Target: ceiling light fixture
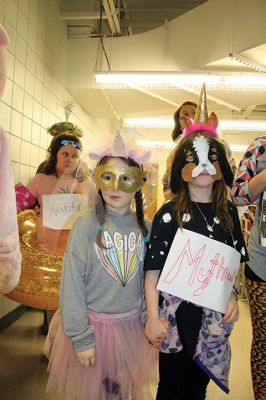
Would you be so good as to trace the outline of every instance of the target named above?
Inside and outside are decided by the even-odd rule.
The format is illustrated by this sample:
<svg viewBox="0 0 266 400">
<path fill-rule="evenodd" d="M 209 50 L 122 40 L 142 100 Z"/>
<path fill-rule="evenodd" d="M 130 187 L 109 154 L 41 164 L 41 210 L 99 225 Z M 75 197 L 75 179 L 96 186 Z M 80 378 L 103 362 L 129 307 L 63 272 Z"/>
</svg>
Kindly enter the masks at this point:
<svg viewBox="0 0 266 400">
<path fill-rule="evenodd" d="M 225 74 L 221 75 L 217 74 L 197 73 L 186 74 L 177 72 L 111 72 L 95 72 L 96 86 L 107 88 L 116 88 L 120 89 L 136 87 L 159 88 L 172 88 L 193 87 L 200 88 L 204 82 L 207 84 L 208 90 L 248 90 L 252 91 L 261 90 L 266 90 L 266 76 L 262 75 L 246 74 Z"/>
<path fill-rule="evenodd" d="M 246 150 L 248 146 L 248 145 L 231 144 L 230 144 L 229 142 L 229 144 L 231 151 L 236 152 L 238 152 L 242 153 L 246 152 Z"/>
<path fill-rule="evenodd" d="M 222 131 L 241 131 L 245 132 L 249 131 L 254 132 L 266 132 L 266 120 L 257 121 L 253 120 L 230 120 L 223 119 L 225 120 L 219 120 L 219 129 Z M 123 127 L 132 128 L 161 128 L 173 129 L 173 118 L 124 118 L 123 121 Z"/>
<path fill-rule="evenodd" d="M 220 120 L 219 123 L 219 129 L 221 129 L 221 131 L 242 131 L 261 132 L 265 132 L 266 128 L 266 120 L 250 120 L 244 119 L 246 120 Z"/>
<path fill-rule="evenodd" d="M 137 140 L 136 143 L 137 145 L 146 147 L 155 148 L 161 148 L 170 149 L 175 147 L 175 143 L 174 142 L 166 141 L 162 141 L 144 140 Z"/>
<path fill-rule="evenodd" d="M 116 85 L 122 87 L 129 87 L 133 85 L 137 86 L 152 87 L 174 87 L 180 85 L 201 86 L 203 82 L 209 85 L 219 85 L 221 77 L 217 75 L 201 74 L 187 74 L 172 72 L 99 72 L 95 74 L 96 83 L 100 85 Z"/>
<path fill-rule="evenodd" d="M 266 67 L 261 64 L 255 62 L 239 54 L 235 53 L 230 53 L 229 56 L 231 59 L 240 63 L 259 72 L 266 72 Z"/>
<path fill-rule="evenodd" d="M 170 149 L 175 147 L 177 145 L 173 142 L 167 141 L 163 141 L 143 140 L 137 140 L 136 143 L 137 145 L 150 148 L 166 149 Z M 229 145 L 230 147 L 233 152 L 237 152 L 244 153 L 247 148 L 248 145 L 230 144 Z"/>
</svg>

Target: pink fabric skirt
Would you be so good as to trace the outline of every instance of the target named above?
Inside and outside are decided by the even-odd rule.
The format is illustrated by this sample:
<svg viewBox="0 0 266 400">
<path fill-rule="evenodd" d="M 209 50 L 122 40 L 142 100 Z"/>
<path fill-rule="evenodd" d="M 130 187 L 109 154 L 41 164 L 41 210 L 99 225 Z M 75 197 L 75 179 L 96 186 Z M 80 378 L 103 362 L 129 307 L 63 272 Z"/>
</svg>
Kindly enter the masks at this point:
<svg viewBox="0 0 266 400">
<path fill-rule="evenodd" d="M 60 310 L 58 309 L 54 314 L 51 320 L 49 327 L 48 334 L 47 334 L 43 348 L 43 352 L 45 356 L 49 359 L 53 346 L 55 338 L 60 326 L 62 323 Z"/>
<path fill-rule="evenodd" d="M 96 364 L 88 369 L 80 365 L 76 358 L 70 339 L 64 334 L 62 324 L 59 326 L 53 346 L 48 367 L 50 374 L 46 390 L 50 394 L 58 394 L 62 399 L 73 400 L 146 400 L 152 399 L 149 386 L 152 380 L 154 384 L 157 368 L 158 353 L 148 342 L 144 334 L 144 328 L 140 321 L 139 312 L 133 312 L 115 315 L 100 314 L 89 312 L 89 323 L 95 327 L 94 336 L 96 347 Z"/>
</svg>

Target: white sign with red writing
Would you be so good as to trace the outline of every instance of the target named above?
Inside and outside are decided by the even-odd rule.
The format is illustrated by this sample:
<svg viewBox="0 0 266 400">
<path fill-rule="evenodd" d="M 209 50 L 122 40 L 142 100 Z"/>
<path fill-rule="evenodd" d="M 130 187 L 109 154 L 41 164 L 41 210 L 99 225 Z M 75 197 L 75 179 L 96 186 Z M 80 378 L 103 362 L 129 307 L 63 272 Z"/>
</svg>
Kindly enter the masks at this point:
<svg viewBox="0 0 266 400">
<path fill-rule="evenodd" d="M 185 229 L 178 229 L 174 239 L 157 285 L 157 289 L 169 294 L 171 294 L 198 305 L 203 306 L 222 313 L 225 313 L 231 295 L 232 289 L 240 263 L 240 253 L 233 248 L 220 242 L 207 237 Z"/>
</svg>

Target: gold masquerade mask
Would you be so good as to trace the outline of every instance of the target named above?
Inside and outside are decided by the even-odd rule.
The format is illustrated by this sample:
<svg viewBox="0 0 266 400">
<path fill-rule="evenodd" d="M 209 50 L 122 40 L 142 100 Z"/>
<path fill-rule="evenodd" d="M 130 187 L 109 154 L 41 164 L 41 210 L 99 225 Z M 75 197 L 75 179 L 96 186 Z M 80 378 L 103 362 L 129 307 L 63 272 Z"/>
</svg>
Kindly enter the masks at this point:
<svg viewBox="0 0 266 400">
<path fill-rule="evenodd" d="M 93 175 L 94 181 L 99 189 L 103 191 L 108 191 L 116 189 L 128 193 L 135 192 L 141 188 L 145 181 L 145 173 L 139 168 L 134 166 L 123 168 L 114 167 L 106 165 L 100 165 L 95 168 Z"/>
</svg>

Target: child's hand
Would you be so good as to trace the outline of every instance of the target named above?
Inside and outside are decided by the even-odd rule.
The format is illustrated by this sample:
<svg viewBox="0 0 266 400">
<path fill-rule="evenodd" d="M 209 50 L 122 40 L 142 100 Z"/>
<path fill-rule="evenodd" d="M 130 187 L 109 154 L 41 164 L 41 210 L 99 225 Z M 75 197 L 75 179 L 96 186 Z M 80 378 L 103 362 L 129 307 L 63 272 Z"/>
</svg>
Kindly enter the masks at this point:
<svg viewBox="0 0 266 400">
<path fill-rule="evenodd" d="M 225 314 L 222 319 L 224 323 L 233 323 L 237 321 L 239 317 L 239 313 L 238 306 L 236 299 L 234 295 L 232 295 L 226 310 Z"/>
<path fill-rule="evenodd" d="M 148 320 L 145 326 L 145 334 L 152 345 L 157 348 L 160 346 L 161 341 L 167 337 L 168 335 L 168 324 L 166 320 L 162 318 L 154 320 Z"/>
<path fill-rule="evenodd" d="M 83 367 L 87 368 L 91 367 L 95 365 L 95 347 L 86 350 L 78 352 L 75 353 L 78 361 Z"/>
</svg>

